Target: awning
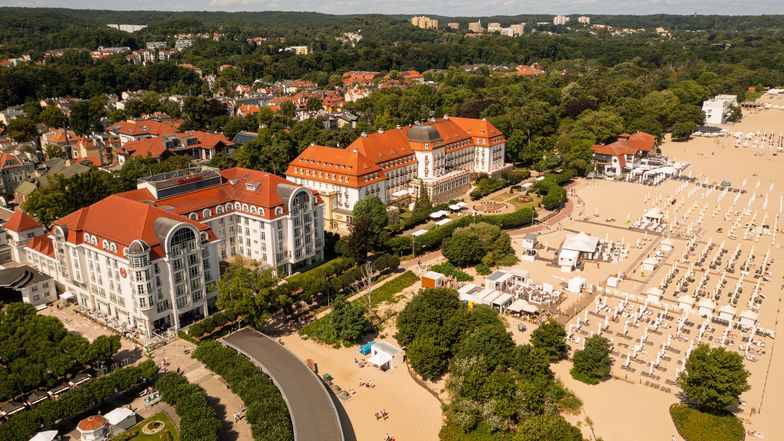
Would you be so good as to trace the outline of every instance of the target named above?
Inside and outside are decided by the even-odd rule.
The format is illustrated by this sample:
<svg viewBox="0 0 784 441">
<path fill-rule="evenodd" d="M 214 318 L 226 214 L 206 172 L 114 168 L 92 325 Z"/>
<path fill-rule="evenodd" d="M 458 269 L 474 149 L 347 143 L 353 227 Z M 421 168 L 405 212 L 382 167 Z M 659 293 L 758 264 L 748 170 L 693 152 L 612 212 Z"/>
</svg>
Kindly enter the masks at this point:
<svg viewBox="0 0 784 441">
<path fill-rule="evenodd" d="M 400 198 L 404 197 L 409 196 L 409 192 L 406 190 L 402 190 L 392 193 L 392 197 L 396 198 Z"/>
<path fill-rule="evenodd" d="M 418 230 L 417 230 L 412 233 L 411 236 L 418 237 L 428 233 L 428 230 L 422 229 Z"/>
<path fill-rule="evenodd" d="M 502 294 L 492 301 L 492 305 L 497 306 L 503 306 L 510 302 L 513 298 L 512 294 L 504 293 Z"/>
<path fill-rule="evenodd" d="M 436 225 L 442 226 L 447 224 L 453 221 L 451 220 L 453 219 L 447 218 L 441 220 L 436 222 Z"/>
<path fill-rule="evenodd" d="M 62 300 L 70 300 L 74 299 L 74 295 L 72 293 L 68 292 L 64 292 L 64 293 L 59 295 L 59 298 Z"/>
<path fill-rule="evenodd" d="M 383 352 L 377 352 L 367 360 L 367 361 L 379 367 L 380 367 L 392 360 L 392 356 Z"/>
<path fill-rule="evenodd" d="M 54 430 L 50 430 L 48 431 L 43 431 L 38 433 L 29 440 L 31 441 L 53 441 L 58 435 L 58 431 Z"/>
</svg>

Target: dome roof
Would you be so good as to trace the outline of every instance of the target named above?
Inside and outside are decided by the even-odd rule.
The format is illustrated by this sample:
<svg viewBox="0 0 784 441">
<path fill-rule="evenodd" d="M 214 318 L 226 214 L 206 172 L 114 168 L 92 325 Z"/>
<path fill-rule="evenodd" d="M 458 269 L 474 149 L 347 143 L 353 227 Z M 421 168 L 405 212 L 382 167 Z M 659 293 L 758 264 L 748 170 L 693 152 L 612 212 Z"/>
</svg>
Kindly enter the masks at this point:
<svg viewBox="0 0 784 441">
<path fill-rule="evenodd" d="M 148 245 L 142 240 L 134 240 L 128 248 L 127 252 L 130 254 L 140 254 L 147 253 L 150 249 Z"/>
<path fill-rule="evenodd" d="M 80 421 L 78 425 L 78 429 L 83 432 L 89 432 L 97 430 L 102 428 L 107 424 L 107 420 L 102 416 L 98 415 L 93 415 L 95 416 L 90 416 Z"/>
<path fill-rule="evenodd" d="M 427 125 L 417 125 L 412 127 L 407 131 L 406 136 L 407 140 L 411 142 L 424 143 L 430 143 L 442 140 L 442 137 L 434 127 Z"/>
</svg>

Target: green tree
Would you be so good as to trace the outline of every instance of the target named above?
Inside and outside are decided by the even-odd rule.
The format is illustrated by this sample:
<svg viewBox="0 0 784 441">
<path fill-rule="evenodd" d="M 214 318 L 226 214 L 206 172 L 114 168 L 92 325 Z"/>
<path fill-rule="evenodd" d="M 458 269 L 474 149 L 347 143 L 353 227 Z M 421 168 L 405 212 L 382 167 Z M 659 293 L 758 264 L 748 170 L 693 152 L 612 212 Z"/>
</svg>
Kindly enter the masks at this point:
<svg viewBox="0 0 784 441">
<path fill-rule="evenodd" d="M 737 122 L 741 121 L 742 117 L 743 117 L 741 108 L 736 105 L 730 106 L 730 110 L 726 118 L 728 122 Z"/>
<path fill-rule="evenodd" d="M 279 110 L 279 114 L 284 116 L 292 120 L 296 115 L 296 109 L 292 101 L 286 101 L 281 104 Z"/>
<path fill-rule="evenodd" d="M 44 187 L 42 187 L 32 194 L 24 203 L 24 210 L 36 218 L 44 225 L 50 225 L 56 220 L 79 209 L 97 202 L 113 193 L 116 189 L 116 185 L 110 174 L 92 167 L 88 172 L 66 178 L 59 174 L 52 176 Z"/>
<path fill-rule="evenodd" d="M 414 206 L 413 213 L 422 213 L 426 212 L 428 213 L 432 210 L 433 206 L 428 194 L 424 185 L 420 185 L 419 192 Z"/>
<path fill-rule="evenodd" d="M 332 306 L 332 311 L 330 315 L 331 324 L 335 332 L 337 339 L 345 345 L 358 343 L 366 332 L 371 329 L 371 325 L 366 316 L 364 308 L 359 304 L 348 302 L 344 296 L 341 296 L 336 299 Z"/>
<path fill-rule="evenodd" d="M 315 112 L 322 109 L 322 102 L 318 98 L 312 97 L 307 99 L 306 108 L 308 111 Z"/>
<path fill-rule="evenodd" d="M 411 367 L 423 378 L 427 380 L 435 380 L 442 376 L 448 367 L 451 354 L 450 348 L 445 345 L 443 339 L 430 335 L 422 335 L 416 337 L 407 348 L 406 352 L 406 356 Z"/>
<path fill-rule="evenodd" d="M 514 253 L 511 247 L 511 241 L 508 234 L 502 231 L 499 226 L 481 222 L 457 229 L 450 236 L 443 240 L 441 248 L 444 255 L 450 262 L 458 266 L 466 266 L 481 262 L 490 267 L 514 257 Z"/>
<path fill-rule="evenodd" d="M 47 105 L 41 112 L 38 117 L 38 119 L 40 122 L 48 127 L 57 128 L 62 128 L 66 122 L 66 118 L 62 111 L 58 107 L 54 105 Z"/>
<path fill-rule="evenodd" d="M 567 352 L 566 337 L 566 332 L 563 326 L 551 318 L 532 332 L 531 341 L 533 348 L 542 350 L 547 354 L 551 361 L 556 361 L 565 357 Z"/>
<path fill-rule="evenodd" d="M 594 336 L 586 338 L 584 349 L 576 351 L 573 356 L 573 367 L 571 371 L 572 377 L 588 384 L 596 384 L 608 377 L 611 369 L 610 348 L 610 344 L 607 338 L 600 336 Z"/>
<path fill-rule="evenodd" d="M 576 427 L 571 425 L 560 415 L 546 414 L 531 417 L 523 423 L 515 437 L 515 441 L 582 441 L 582 435 L 580 430 Z"/>
<path fill-rule="evenodd" d="M 672 139 L 688 139 L 691 135 L 696 127 L 695 123 L 688 121 L 683 122 L 679 122 L 673 125 L 672 130 Z"/>
<path fill-rule="evenodd" d="M 279 280 L 271 269 L 262 268 L 260 262 L 246 261 L 241 258 L 237 259 L 229 265 L 215 286 L 219 296 L 217 302 L 218 307 L 225 310 L 230 314 L 241 316 L 243 320 L 258 328 L 263 327 L 272 313 L 291 303 L 291 297 L 286 285 L 279 285 Z"/>
<path fill-rule="evenodd" d="M 47 158 L 52 159 L 59 158 L 64 159 L 66 156 L 64 151 L 62 147 L 56 144 L 49 143 L 45 146 L 44 153 Z"/>
<path fill-rule="evenodd" d="M 686 361 L 685 369 L 678 378 L 678 382 L 688 399 L 697 403 L 709 412 L 720 413 L 729 407 L 739 405 L 739 396 L 750 388 L 747 380 L 749 375 L 743 364 L 743 357 L 739 354 L 721 347 L 712 348 L 705 344 L 701 344 L 694 348 Z"/>
<path fill-rule="evenodd" d="M 96 338 L 90 345 L 89 351 L 93 360 L 109 361 L 115 353 L 120 349 L 121 344 L 119 335 L 110 335 L 112 336 L 103 335 Z"/>
<path fill-rule="evenodd" d="M 8 134 L 15 142 L 27 142 L 31 141 L 38 136 L 38 130 L 34 121 L 27 117 L 17 117 L 8 123 Z"/>
<path fill-rule="evenodd" d="M 456 291 L 443 288 L 423 289 L 407 304 L 397 317 L 397 330 L 396 339 L 402 346 L 407 347 L 419 335 L 428 334 L 439 339 L 439 343 L 451 346 L 451 342 L 448 335 L 439 330 L 446 324 L 462 306 L 458 298 Z"/>
<path fill-rule="evenodd" d="M 369 226 L 370 242 L 375 247 L 381 246 L 384 242 L 386 238 L 385 229 L 389 223 L 389 219 L 386 206 L 377 196 L 366 196 L 358 201 L 355 205 L 352 211 L 352 220 L 356 221 L 365 219 L 369 220 Z"/>
</svg>

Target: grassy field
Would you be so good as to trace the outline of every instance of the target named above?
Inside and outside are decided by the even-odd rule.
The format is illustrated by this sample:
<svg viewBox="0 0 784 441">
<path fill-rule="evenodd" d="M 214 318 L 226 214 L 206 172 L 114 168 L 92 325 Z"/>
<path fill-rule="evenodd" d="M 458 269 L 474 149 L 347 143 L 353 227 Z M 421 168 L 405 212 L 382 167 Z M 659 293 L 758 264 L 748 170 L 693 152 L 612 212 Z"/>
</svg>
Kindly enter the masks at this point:
<svg viewBox="0 0 784 441">
<path fill-rule="evenodd" d="M 682 437 L 687 441 L 739 441 L 744 440 L 745 436 L 744 427 L 738 418 L 731 414 L 721 415 L 716 415 L 704 412 L 684 404 L 674 404 L 670 409 L 670 413 L 677 430 Z"/>
<path fill-rule="evenodd" d="M 152 416 L 139 423 L 116 437 L 111 440 L 113 441 L 179 441 L 179 434 L 173 423 L 166 413 L 162 412 Z M 164 422 L 166 426 L 166 429 L 154 435 L 146 435 L 142 433 L 142 427 L 148 423 L 156 420 Z"/>
</svg>

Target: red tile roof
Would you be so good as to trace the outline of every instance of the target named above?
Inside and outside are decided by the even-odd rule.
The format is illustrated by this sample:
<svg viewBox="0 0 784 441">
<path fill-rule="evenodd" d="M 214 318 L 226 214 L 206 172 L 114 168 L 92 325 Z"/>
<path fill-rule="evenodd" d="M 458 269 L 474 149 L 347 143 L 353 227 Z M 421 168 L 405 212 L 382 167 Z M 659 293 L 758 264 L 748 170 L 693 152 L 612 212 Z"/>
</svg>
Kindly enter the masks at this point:
<svg viewBox="0 0 784 441">
<path fill-rule="evenodd" d="M 198 131 L 191 131 L 182 133 L 176 133 L 133 141 L 128 141 L 123 148 L 130 153 L 132 157 L 144 157 L 149 156 L 155 158 L 159 158 L 168 149 L 167 142 L 171 140 L 175 137 L 180 139 L 180 145 L 171 146 L 174 149 L 215 149 L 219 144 L 228 145 L 235 145 L 221 134 L 215 134 Z"/>
<path fill-rule="evenodd" d="M 30 230 L 36 228 L 40 228 L 41 226 L 36 220 L 20 209 L 16 209 L 9 219 L 4 225 L 5 229 L 10 231 L 19 232 Z"/>
<path fill-rule="evenodd" d="M 154 135 L 160 135 L 176 133 L 181 125 L 183 120 L 172 119 L 160 121 L 150 120 L 128 121 L 121 121 L 109 126 L 108 131 L 131 136 Z"/>
<path fill-rule="evenodd" d="M 310 146 L 291 162 L 286 172 L 286 175 L 357 188 L 385 179 L 384 170 L 412 163 L 415 159 L 413 150 L 422 148 L 421 144 L 409 142 L 406 135 L 411 126 L 364 135 L 358 138 L 345 149 L 320 146 Z M 442 139 L 436 146 L 445 145 L 452 151 L 472 145 L 489 146 L 504 142 L 503 134 L 489 122 L 477 119 L 449 117 L 424 123 L 433 127 L 437 130 Z M 346 183 L 345 176 L 359 177 L 380 171 L 379 176 L 368 181 L 362 179 L 350 179 Z M 459 145 L 463 141 L 470 141 L 465 145 Z"/>
<path fill-rule="evenodd" d="M 278 217 L 272 209 L 276 207 L 281 207 L 284 215 L 288 213 L 288 201 L 282 198 L 281 193 L 285 194 L 300 186 L 281 177 L 270 173 L 242 168 L 233 168 L 220 171 L 223 180 L 221 184 L 170 197 L 157 200 L 147 189 L 139 189 L 119 194 L 118 196 L 148 204 L 152 204 L 158 207 L 164 207 L 174 213 L 185 216 L 195 212 L 199 219 L 203 221 L 202 210 L 209 208 L 214 212 L 217 206 L 224 206 L 228 203 L 240 202 L 265 209 L 264 214 L 258 216 L 267 219 L 272 219 Z M 311 192 L 316 198 L 320 202 L 317 192 Z"/>
<path fill-rule="evenodd" d="M 30 240 L 25 247 L 37 252 L 48 256 L 54 258 L 54 247 L 51 238 L 45 235 L 39 235 Z"/>
<path fill-rule="evenodd" d="M 192 224 L 200 231 L 207 232 L 211 240 L 215 240 L 215 235 L 209 227 L 203 224 L 149 204 L 118 195 L 112 195 L 94 204 L 76 211 L 54 222 L 55 227 L 61 227 L 65 230 L 67 242 L 78 244 L 84 244 L 84 233 L 88 233 L 97 237 L 97 245 L 90 245 L 101 248 L 104 239 L 117 244 L 118 248 L 116 255 L 123 257 L 122 246 L 128 247 L 134 240 L 144 240 L 152 250 L 151 255 L 157 258 L 164 254 L 160 239 L 155 230 L 155 221 L 162 218 Z"/>
</svg>

